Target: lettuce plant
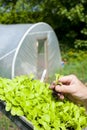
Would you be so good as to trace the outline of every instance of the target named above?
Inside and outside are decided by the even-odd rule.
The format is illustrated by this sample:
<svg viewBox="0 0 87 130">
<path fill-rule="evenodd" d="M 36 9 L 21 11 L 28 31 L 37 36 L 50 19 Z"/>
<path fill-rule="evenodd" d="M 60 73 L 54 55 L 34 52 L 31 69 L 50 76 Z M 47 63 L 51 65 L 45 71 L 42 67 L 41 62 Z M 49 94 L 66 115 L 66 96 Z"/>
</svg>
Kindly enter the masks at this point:
<svg viewBox="0 0 87 130">
<path fill-rule="evenodd" d="M 49 83 L 43 83 L 39 81 L 41 80 L 35 79 L 33 80 L 34 76 L 33 78 L 32 75 L 27 76 L 25 75 L 21 75 L 23 76 L 18 76 L 12 79 L 0 78 L 0 100 L 1 100 L 6 103 L 6 111 L 10 111 L 13 116 L 17 115 L 18 116 L 23 116 L 33 124 L 34 128 L 34 130 L 81 130 L 87 126 L 87 116 L 85 108 L 83 106 L 79 106 L 75 104 L 67 99 L 66 98 L 62 101 L 55 96 L 52 95 L 52 90 L 49 89 Z"/>
</svg>

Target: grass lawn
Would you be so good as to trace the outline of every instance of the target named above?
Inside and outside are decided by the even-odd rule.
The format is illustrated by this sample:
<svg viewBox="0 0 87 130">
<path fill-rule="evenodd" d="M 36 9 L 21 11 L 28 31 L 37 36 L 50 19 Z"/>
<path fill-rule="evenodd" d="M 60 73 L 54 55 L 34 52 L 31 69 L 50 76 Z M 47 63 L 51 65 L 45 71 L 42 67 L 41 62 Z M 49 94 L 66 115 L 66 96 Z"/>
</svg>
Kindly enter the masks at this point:
<svg viewBox="0 0 87 130">
<path fill-rule="evenodd" d="M 62 54 L 62 58 L 64 61 L 64 65 L 58 72 L 63 75 L 74 74 L 81 80 L 84 82 L 87 82 L 87 52 L 85 51 L 83 51 L 79 50 L 81 51 L 71 50 L 66 51 L 68 52 L 63 52 Z"/>
<path fill-rule="evenodd" d="M 4 115 L 0 112 L 0 130 L 20 130 L 14 123 L 9 120 L 11 119 L 9 119 Z"/>
</svg>

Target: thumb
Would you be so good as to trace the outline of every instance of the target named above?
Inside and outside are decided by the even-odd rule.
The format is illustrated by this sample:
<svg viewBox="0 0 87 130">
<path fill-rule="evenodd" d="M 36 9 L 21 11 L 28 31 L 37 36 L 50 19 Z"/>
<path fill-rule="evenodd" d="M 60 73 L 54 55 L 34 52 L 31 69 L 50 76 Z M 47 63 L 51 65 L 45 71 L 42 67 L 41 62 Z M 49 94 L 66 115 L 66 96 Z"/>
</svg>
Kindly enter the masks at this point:
<svg viewBox="0 0 87 130">
<path fill-rule="evenodd" d="M 61 85 L 63 86 L 58 85 L 56 86 L 55 87 L 55 91 L 62 93 L 70 93 L 70 91 L 67 85 Z"/>
</svg>

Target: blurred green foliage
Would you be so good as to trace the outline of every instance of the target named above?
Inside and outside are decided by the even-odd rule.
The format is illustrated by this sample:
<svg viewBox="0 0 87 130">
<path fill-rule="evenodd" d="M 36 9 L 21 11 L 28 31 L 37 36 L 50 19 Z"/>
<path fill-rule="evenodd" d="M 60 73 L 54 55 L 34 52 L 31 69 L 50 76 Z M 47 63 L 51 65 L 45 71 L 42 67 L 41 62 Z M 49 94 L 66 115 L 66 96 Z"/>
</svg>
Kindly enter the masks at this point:
<svg viewBox="0 0 87 130">
<path fill-rule="evenodd" d="M 62 55 L 62 59 L 64 63 L 64 65 L 59 71 L 58 69 L 58 73 L 63 74 L 61 75 L 75 74 L 78 78 L 84 82 L 87 82 L 87 55 L 86 51 L 79 50 L 73 49 L 68 49 L 70 50 L 66 50 L 65 53 L 63 50 Z"/>
<path fill-rule="evenodd" d="M 57 35 L 61 46 L 65 45 L 66 46 L 68 45 L 69 47 L 86 50 L 87 48 L 87 28 L 86 30 L 87 24 L 87 1 L 85 0 L 77 0 L 79 1 L 71 0 L 73 1 L 69 0 L 65 1 L 66 0 L 49 0 L 51 1 L 45 0 L 0 0 L 0 23 L 7 24 L 26 23 L 34 23 L 43 21 L 51 25 L 55 31 Z"/>
</svg>

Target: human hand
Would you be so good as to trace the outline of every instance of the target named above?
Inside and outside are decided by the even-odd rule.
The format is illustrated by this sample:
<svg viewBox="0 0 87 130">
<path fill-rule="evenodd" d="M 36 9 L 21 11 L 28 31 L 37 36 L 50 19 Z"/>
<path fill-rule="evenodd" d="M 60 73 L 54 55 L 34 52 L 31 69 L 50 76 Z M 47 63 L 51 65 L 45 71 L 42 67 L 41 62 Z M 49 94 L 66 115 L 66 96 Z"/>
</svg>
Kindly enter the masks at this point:
<svg viewBox="0 0 87 130">
<path fill-rule="evenodd" d="M 64 95 L 66 94 L 70 96 L 69 97 L 74 99 L 75 100 L 76 99 L 81 101 L 87 99 L 87 87 L 74 75 L 70 75 L 62 77 L 59 79 L 59 81 L 60 83 L 61 81 L 62 85 L 56 85 L 54 81 L 50 86 L 50 89 L 52 89 L 56 91 L 57 93 L 58 91 L 58 97 L 59 95 L 60 99 L 64 99 Z"/>
</svg>

